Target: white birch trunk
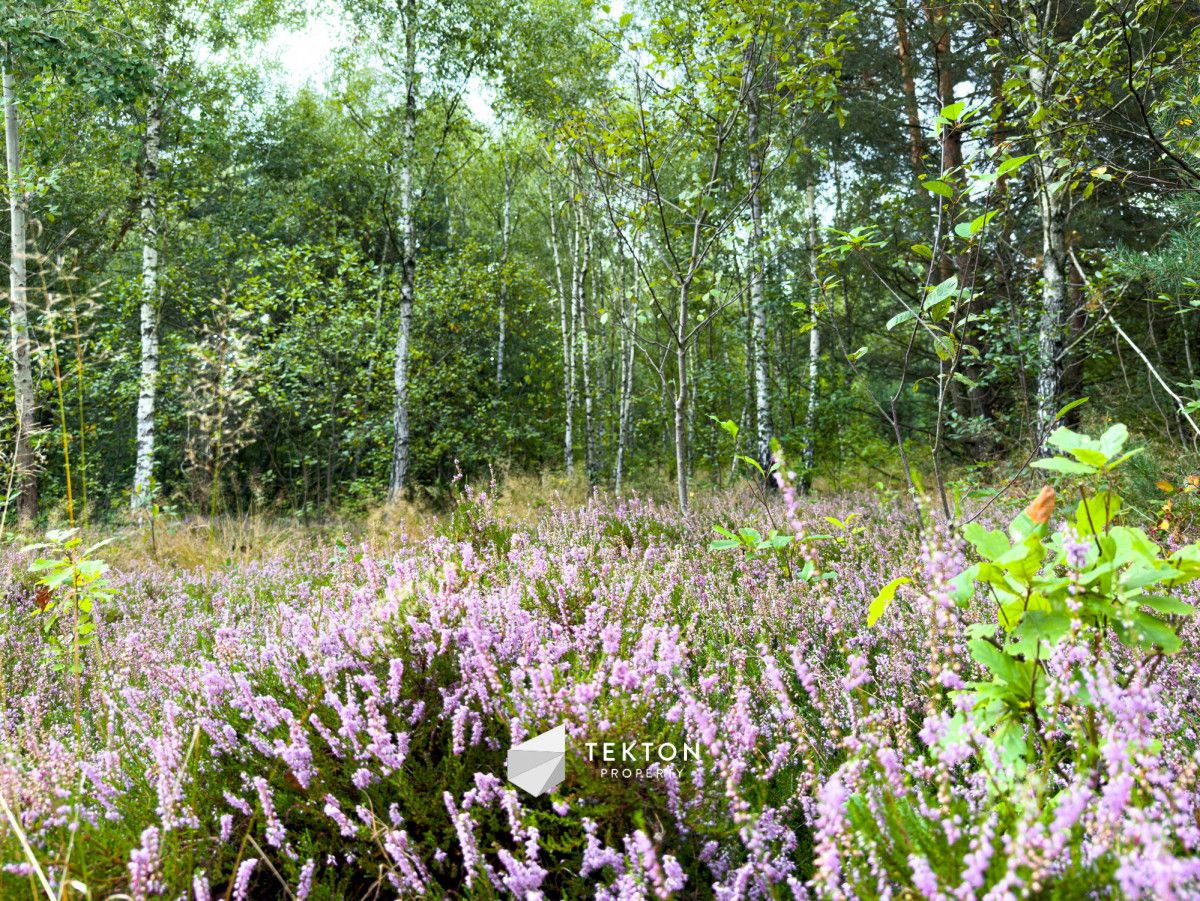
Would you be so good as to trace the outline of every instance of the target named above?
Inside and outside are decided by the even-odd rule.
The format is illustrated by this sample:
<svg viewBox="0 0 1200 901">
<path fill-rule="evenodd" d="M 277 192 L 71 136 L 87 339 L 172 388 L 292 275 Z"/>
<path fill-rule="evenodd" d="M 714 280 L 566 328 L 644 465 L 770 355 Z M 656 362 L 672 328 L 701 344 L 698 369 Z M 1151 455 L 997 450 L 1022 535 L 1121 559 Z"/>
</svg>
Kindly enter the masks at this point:
<svg viewBox="0 0 1200 901">
<path fill-rule="evenodd" d="M 26 197 L 22 178 L 20 128 L 17 111 L 14 78 L 11 68 L 11 48 L 6 48 L 2 75 L 5 129 L 6 165 L 10 213 L 10 346 L 12 358 L 16 422 L 15 467 L 20 476 L 19 516 L 26 522 L 37 515 L 38 489 L 32 441 L 34 428 L 35 399 L 32 376 L 31 347 L 28 318 Z"/>
<path fill-rule="evenodd" d="M 687 351 L 689 287 L 688 279 L 684 279 L 680 287 L 678 332 L 675 340 L 676 372 L 676 388 L 673 400 L 677 488 L 677 494 L 681 513 L 686 515 L 688 511 L 688 371 Z"/>
<path fill-rule="evenodd" d="M 818 224 L 815 200 L 815 184 L 809 181 L 806 190 L 809 224 L 809 258 L 810 273 L 809 314 L 810 318 L 808 376 L 807 381 L 808 401 L 805 419 L 805 441 L 803 455 L 804 472 L 803 484 L 806 489 L 811 485 L 811 476 L 815 459 L 815 442 L 816 418 L 819 400 L 818 392 L 819 361 L 821 346 L 821 339 L 817 311 L 820 294 L 818 279 Z"/>
<path fill-rule="evenodd" d="M 396 501 L 405 487 L 410 461 L 409 400 L 409 362 L 412 314 L 415 290 L 416 240 L 413 170 L 416 148 L 417 87 L 416 80 L 417 0 L 406 0 L 404 11 L 405 25 L 405 80 L 406 92 L 402 134 L 400 181 L 400 227 L 403 238 L 402 268 L 400 306 L 400 321 L 395 348 L 394 373 L 394 407 L 393 418 L 394 440 L 389 486 L 389 500 Z"/>
<path fill-rule="evenodd" d="M 1056 414 L 1061 386 L 1061 368 L 1058 359 L 1062 341 L 1062 327 L 1067 304 L 1066 247 L 1067 214 L 1062 183 L 1062 174 L 1055 162 L 1059 154 L 1052 125 L 1044 120 L 1034 127 L 1038 198 L 1043 244 L 1042 273 L 1042 296 L 1039 320 L 1036 389 L 1036 407 L 1038 439 L 1042 443 L 1048 435 Z M 1040 108 L 1051 99 L 1053 91 L 1052 77 L 1044 67 L 1033 67 L 1029 72 L 1030 83 Z"/>
<path fill-rule="evenodd" d="M 762 173 L 759 146 L 759 120 L 757 92 L 751 83 L 754 77 L 754 51 L 753 46 L 746 54 L 744 77 L 746 84 L 747 137 L 748 147 L 747 161 L 750 190 L 751 243 L 748 272 L 748 287 L 754 367 L 754 392 L 756 423 L 756 458 L 765 471 L 771 464 L 772 427 L 767 325 L 763 285 L 762 243 L 763 239 L 762 214 Z"/>
<path fill-rule="evenodd" d="M 577 294 L 577 338 L 579 346 L 579 360 L 581 375 L 581 388 L 583 395 L 585 442 L 585 472 L 590 485 L 597 480 L 596 448 L 592 382 L 590 335 L 587 322 L 586 283 L 592 264 L 593 245 L 590 225 L 583 234 L 583 213 L 581 209 L 577 214 L 580 221 L 582 250 L 582 257 Z"/>
<path fill-rule="evenodd" d="M 568 302 L 564 287 L 557 231 L 557 211 L 552 191 L 551 182 L 550 223 L 550 241 L 556 276 L 556 288 L 559 305 L 563 363 L 564 391 L 564 443 L 563 448 L 565 473 L 569 476 L 573 474 L 574 449 L 573 444 L 573 410 L 574 406 L 573 385 L 573 348 L 569 321 Z"/>
<path fill-rule="evenodd" d="M 499 295 L 498 330 L 496 361 L 496 379 L 497 389 L 502 388 L 504 376 L 507 304 L 508 296 L 508 265 L 510 249 L 511 225 L 512 178 L 508 164 L 507 145 L 502 150 L 503 182 L 503 193 L 501 231 L 501 279 Z"/>
<path fill-rule="evenodd" d="M 157 208 L 158 175 L 161 132 L 161 65 L 149 107 L 143 140 L 145 156 L 143 186 L 140 215 L 143 229 L 142 284 L 140 315 L 141 356 L 136 426 L 136 459 L 132 500 L 134 509 L 144 509 L 152 498 L 155 439 L 156 388 L 159 371 L 158 295 L 159 289 L 159 262 Z"/>
<path fill-rule="evenodd" d="M 628 436 L 636 345 L 637 313 L 637 291 L 635 286 L 634 301 L 628 319 L 628 335 L 625 329 L 621 329 L 620 392 L 618 407 L 618 435 L 615 466 L 615 491 L 619 496 L 622 486 L 624 459 Z"/>
</svg>

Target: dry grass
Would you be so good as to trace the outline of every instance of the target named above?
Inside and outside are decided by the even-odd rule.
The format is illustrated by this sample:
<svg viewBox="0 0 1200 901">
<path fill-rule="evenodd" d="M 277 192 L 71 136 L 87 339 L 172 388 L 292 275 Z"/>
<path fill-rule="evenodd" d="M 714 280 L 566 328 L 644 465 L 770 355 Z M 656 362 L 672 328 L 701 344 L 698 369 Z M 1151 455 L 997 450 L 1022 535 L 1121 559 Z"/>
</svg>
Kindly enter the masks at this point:
<svg viewBox="0 0 1200 901">
<path fill-rule="evenodd" d="M 212 520 L 205 517 L 161 518 L 151 526 L 128 525 L 116 532 L 118 540 L 106 549 L 105 556 L 116 566 L 135 565 L 148 557 L 184 568 L 198 568 L 219 566 L 276 556 L 304 541 L 309 541 L 317 529 L 303 526 L 296 520 L 249 516 L 220 516 Z"/>
<path fill-rule="evenodd" d="M 445 513 L 450 498 L 444 494 L 373 506 L 364 514 L 340 516 L 318 521 L 257 509 L 247 513 L 220 515 L 213 519 L 203 515 L 161 516 L 152 523 L 94 524 L 83 529 L 85 542 L 116 538 L 101 554 L 116 568 L 135 567 L 148 558 L 185 569 L 228 566 L 287 554 L 291 550 L 334 541 L 364 542 L 377 553 L 430 536 Z M 604 500 L 612 500 L 611 488 L 589 486 L 581 469 L 571 476 L 555 470 L 538 473 L 512 472 L 471 480 L 472 491 L 489 493 L 497 516 L 518 523 L 534 523 L 554 511 L 585 506 L 593 495 Z M 696 478 L 693 505 L 699 514 L 714 507 L 748 508 L 755 505 L 745 484 L 714 490 L 710 479 Z M 666 471 L 643 478 L 623 492 L 673 507 L 675 501 L 674 485 Z M 65 509 L 50 510 L 51 529 L 66 526 Z M 14 539 L 17 546 L 40 539 L 41 530 Z"/>
</svg>

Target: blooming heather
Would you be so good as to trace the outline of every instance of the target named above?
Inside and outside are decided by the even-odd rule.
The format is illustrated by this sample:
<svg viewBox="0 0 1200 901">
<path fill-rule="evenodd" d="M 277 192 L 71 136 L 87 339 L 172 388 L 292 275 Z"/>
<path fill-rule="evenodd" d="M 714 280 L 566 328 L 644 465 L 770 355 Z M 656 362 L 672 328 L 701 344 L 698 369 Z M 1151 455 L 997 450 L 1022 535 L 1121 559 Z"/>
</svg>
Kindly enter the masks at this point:
<svg viewBox="0 0 1200 901">
<path fill-rule="evenodd" d="M 1004 732 L 981 726 L 961 690 L 982 674 L 965 649 L 969 631 L 988 614 L 986 597 L 954 602 L 952 582 L 966 563 L 962 546 L 930 530 L 922 538 L 904 510 L 862 495 L 806 500 L 788 489 L 773 514 L 799 537 L 827 532 L 826 519 L 857 510 L 862 531 L 794 546 L 824 577 L 803 580 L 782 559 L 707 551 L 713 522 L 752 522 L 757 514 L 733 495 L 711 501 L 686 520 L 647 501 L 593 502 L 528 523 L 503 521 L 476 493 L 428 539 L 389 550 L 315 546 L 234 569 L 191 572 L 152 564 L 112 575 L 115 592 L 85 670 L 85 722 L 75 737 L 70 686 L 44 663 L 21 558 L 0 557 L 4 693 L 0 786 L 43 869 L 59 878 L 66 835 L 76 832 L 70 878 L 86 873 L 92 896 L 250 898 L 288 893 L 315 901 L 387 892 L 399 897 L 808 898 L 922 897 L 963 899 L 1020 897 L 1065 886 L 1141 898 L 1188 898 L 1200 890 L 1196 741 L 1200 664 L 1194 655 L 1148 658 L 1066 639 L 1047 663 L 1045 742 L 1058 748 L 1095 748 L 1095 753 L 1056 753 L 1033 767 L 1013 757 Z M 562 723 L 568 735 L 566 778 L 550 795 L 535 799 L 503 781 L 507 748 Z M 28 893 L 30 865 L 15 834 L 3 827 L 0 896 Z M 914 577 L 874 628 L 864 622 L 878 588 L 898 575 Z M 629 759 L 608 763 L 588 745 L 630 747 Z M 1070 533 L 1066 559 L 1078 572 L 1088 551 Z"/>
</svg>

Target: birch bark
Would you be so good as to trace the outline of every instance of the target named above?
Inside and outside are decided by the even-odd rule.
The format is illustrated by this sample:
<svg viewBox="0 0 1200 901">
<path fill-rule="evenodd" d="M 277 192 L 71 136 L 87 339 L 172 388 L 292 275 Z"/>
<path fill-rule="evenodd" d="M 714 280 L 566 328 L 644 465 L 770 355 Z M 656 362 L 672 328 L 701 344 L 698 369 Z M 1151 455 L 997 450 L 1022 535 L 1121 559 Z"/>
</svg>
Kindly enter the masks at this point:
<svg viewBox="0 0 1200 901">
<path fill-rule="evenodd" d="M 510 249 L 511 225 L 511 212 L 513 180 L 508 163 L 507 145 L 502 150 L 503 184 L 503 192 L 501 234 L 502 249 L 501 254 L 501 278 L 499 295 L 498 330 L 496 361 L 496 376 L 497 390 L 503 386 L 504 373 L 507 305 L 509 288 L 508 281 L 508 265 Z"/>
<path fill-rule="evenodd" d="M 564 392 L 564 443 L 563 447 L 564 469 L 568 476 L 573 474 L 574 451 L 573 444 L 573 410 L 574 406 L 573 361 L 574 350 L 571 338 L 570 315 L 564 284 L 557 225 L 557 210 L 551 182 L 550 213 L 550 242 L 554 263 L 556 280 L 555 285 L 559 305 L 563 366 Z"/>
<path fill-rule="evenodd" d="M 1039 215 L 1042 234 L 1042 294 L 1039 320 L 1036 388 L 1036 414 L 1039 442 L 1045 441 L 1053 424 L 1061 388 L 1060 352 L 1064 314 L 1067 304 L 1066 247 L 1067 213 L 1062 174 L 1055 162 L 1060 155 L 1052 124 L 1042 115 L 1033 127 Z M 1043 66 L 1032 66 L 1029 72 L 1030 83 L 1040 111 L 1052 99 L 1054 88 L 1053 74 Z"/>
<path fill-rule="evenodd" d="M 763 238 L 762 169 L 759 142 L 759 107 L 754 64 L 756 49 L 752 44 L 746 55 L 743 75 L 747 117 L 747 161 L 750 195 L 751 242 L 748 271 L 749 312 L 751 317 L 752 352 L 754 363 L 754 390 L 756 433 L 756 458 L 765 471 L 769 469 L 771 462 L 772 425 L 767 324 L 764 294 Z"/>
<path fill-rule="evenodd" d="M 140 317 L 141 359 L 136 425 L 136 458 L 133 489 L 131 500 L 134 509 L 144 509 L 152 498 L 155 440 L 156 389 L 159 371 L 159 263 L 158 184 L 162 115 L 162 66 L 158 65 L 158 74 L 150 100 L 143 139 L 144 171 L 140 216 L 143 230 L 142 279 Z"/>
<path fill-rule="evenodd" d="M 582 242 L 582 258 L 577 295 L 576 319 L 579 348 L 579 362 L 581 374 L 581 389 L 583 394 L 585 442 L 585 471 L 589 484 L 594 484 L 598 478 L 591 364 L 591 338 L 587 322 L 586 283 L 592 265 L 593 241 L 590 223 L 583 222 L 584 215 L 581 209 L 578 213 L 583 231 Z"/>
<path fill-rule="evenodd" d="M 817 310 L 820 293 L 818 282 L 818 221 L 816 207 L 815 185 L 811 180 L 806 187 L 806 198 L 809 222 L 809 251 L 810 281 L 809 313 L 810 317 L 808 375 L 807 383 L 808 401 L 805 418 L 805 440 L 803 456 L 804 470 L 802 484 L 806 490 L 810 487 L 815 458 L 815 442 L 816 418 L 819 400 L 818 393 L 819 360 L 821 345 L 821 340 Z"/>
<path fill-rule="evenodd" d="M 631 404 L 635 355 L 638 306 L 637 282 L 634 278 L 634 297 L 632 306 L 627 315 L 627 329 L 621 329 L 620 396 L 618 407 L 618 436 L 615 465 L 615 492 L 621 494 L 625 453 L 629 435 L 629 423 Z"/>
<path fill-rule="evenodd" d="M 396 501 L 405 487 L 410 461 L 409 399 L 409 366 L 412 314 L 415 290 L 416 238 L 413 171 L 416 149 L 417 90 L 416 71 L 418 12 L 417 0 L 406 0 L 404 8 L 405 36 L 405 52 L 404 73 L 406 94 L 402 131 L 402 160 L 399 174 L 400 186 L 400 227 L 403 237 L 403 248 L 401 266 L 400 320 L 395 349 L 394 372 L 394 402 L 393 421 L 394 439 L 389 486 L 389 500 Z"/>
<path fill-rule="evenodd" d="M 27 201 L 21 171 L 21 140 L 11 48 L 6 46 L 2 76 L 5 129 L 6 163 L 10 219 L 10 346 L 12 358 L 16 421 L 15 467 L 20 476 L 19 517 L 27 522 L 37 516 L 38 486 L 32 439 L 35 425 L 35 400 L 32 376 L 31 347 L 28 316 L 27 273 Z"/>
</svg>

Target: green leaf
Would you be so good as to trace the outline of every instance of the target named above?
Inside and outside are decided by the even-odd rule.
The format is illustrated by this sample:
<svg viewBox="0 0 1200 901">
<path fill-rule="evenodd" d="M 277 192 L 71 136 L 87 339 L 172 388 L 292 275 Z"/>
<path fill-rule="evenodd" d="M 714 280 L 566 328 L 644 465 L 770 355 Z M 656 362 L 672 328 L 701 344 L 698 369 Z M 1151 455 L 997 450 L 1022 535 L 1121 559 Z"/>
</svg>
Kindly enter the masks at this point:
<svg viewBox="0 0 1200 901">
<path fill-rule="evenodd" d="M 905 310 L 890 318 L 886 325 L 887 330 L 891 331 L 897 326 L 914 318 L 916 314 L 909 310 Z"/>
<path fill-rule="evenodd" d="M 1060 612 L 1039 610 L 1028 610 L 1014 631 L 1018 641 L 1006 648 L 1009 654 L 1021 654 L 1028 660 L 1048 656 L 1047 652 L 1070 630 L 1071 620 L 1066 614 Z"/>
<path fill-rule="evenodd" d="M 84 556 L 91 556 L 96 551 L 112 543 L 118 539 L 114 536 L 109 538 L 102 540 L 91 546 L 84 552 Z"/>
<path fill-rule="evenodd" d="M 954 189 L 948 184 L 939 180 L 927 180 L 922 183 L 924 187 L 932 193 L 949 199 L 953 199 L 955 195 Z"/>
<path fill-rule="evenodd" d="M 65 567 L 49 574 L 42 579 L 40 583 L 52 589 L 59 587 L 71 578 L 71 568 Z"/>
<path fill-rule="evenodd" d="M 1010 550 L 998 557 L 995 563 L 1023 584 L 1028 585 L 1041 568 L 1047 552 L 1038 534 L 1031 534 L 1021 542 L 1013 545 Z"/>
<path fill-rule="evenodd" d="M 1034 154 L 1009 158 L 1002 161 L 997 169 L 997 175 L 1000 176 L 1006 175 L 1016 169 L 1035 156 Z"/>
<path fill-rule="evenodd" d="M 1150 614 L 1139 612 L 1134 615 L 1132 624 L 1128 625 L 1114 621 L 1114 627 L 1120 640 L 1128 646 L 1149 650 L 1159 647 L 1165 654 L 1175 654 L 1182 648 L 1182 642 L 1170 624 Z"/>
<path fill-rule="evenodd" d="M 743 454 L 739 454 L 734 458 L 750 466 L 761 474 L 765 476 L 765 473 L 762 466 L 755 459 Z"/>
<path fill-rule="evenodd" d="M 1109 460 L 1119 455 L 1129 437 L 1127 428 L 1124 424 L 1118 423 L 1108 429 L 1099 440 L 1099 449 Z"/>
<path fill-rule="evenodd" d="M 1109 469 L 1113 469 L 1135 456 L 1143 452 L 1144 448 L 1137 448 L 1127 452 L 1118 458 L 1110 462 L 1107 467 Z"/>
<path fill-rule="evenodd" d="M 75 566 L 79 573 L 89 580 L 104 573 L 107 569 L 107 564 L 99 560 L 82 560 Z"/>
<path fill-rule="evenodd" d="M 962 114 L 965 108 L 965 101 L 959 101 L 946 106 L 942 109 L 941 114 L 942 118 L 952 122 L 957 121 Z"/>
<path fill-rule="evenodd" d="M 1079 447 L 1071 451 L 1077 460 L 1087 465 L 1102 469 L 1108 462 L 1108 458 L 1102 451 L 1086 447 Z"/>
<path fill-rule="evenodd" d="M 886 610 L 894 598 L 899 587 L 912 582 L 911 577 L 902 576 L 893 579 L 881 589 L 869 606 L 867 622 L 868 627 L 873 626 Z"/>
<path fill-rule="evenodd" d="M 1034 523 L 1026 512 L 1022 511 L 1010 522 L 1008 532 L 1014 542 L 1023 542 L 1031 536 L 1044 536 L 1047 530 L 1046 524 Z"/>
<path fill-rule="evenodd" d="M 987 530 L 976 521 L 967 525 L 963 530 L 963 536 L 975 549 L 980 556 L 987 560 L 994 561 L 1010 550 L 1010 544 L 1004 533 L 1000 530 Z"/>
<path fill-rule="evenodd" d="M 966 629 L 966 633 L 970 639 L 974 639 L 993 638 L 998 630 L 998 625 L 995 623 L 972 623 Z"/>
<path fill-rule="evenodd" d="M 1093 474 L 1099 471 L 1096 467 L 1063 457 L 1056 457 L 1037 460 L 1031 463 L 1032 467 L 1065 474 Z"/>
<path fill-rule="evenodd" d="M 1132 591 L 1137 592 L 1146 587 L 1160 582 L 1169 581 L 1182 574 L 1173 567 L 1157 564 L 1136 563 L 1128 568 L 1122 575 L 1120 581 L 1121 587 L 1127 592 Z"/>
<path fill-rule="evenodd" d="M 1087 436 L 1076 432 L 1066 427 L 1058 427 L 1046 439 L 1047 444 L 1064 452 L 1073 454 L 1075 449 L 1082 447 L 1100 449 L 1099 443 Z"/>
<path fill-rule="evenodd" d="M 1100 492 L 1080 501 L 1076 509 L 1074 520 L 1075 529 L 1080 536 L 1088 536 L 1103 533 L 1110 522 L 1122 512 L 1123 502 L 1119 496 L 1105 492 Z"/>
<path fill-rule="evenodd" d="M 1141 529 L 1124 526 L 1116 526 L 1109 529 L 1108 536 L 1114 545 L 1113 564 L 1118 567 L 1133 562 L 1157 563 L 1158 559 L 1158 548 Z"/>
<path fill-rule="evenodd" d="M 938 356 L 942 361 L 947 362 L 953 359 L 957 351 L 957 344 L 951 336 L 946 334 L 934 335 L 933 343 L 934 349 Z"/>
<path fill-rule="evenodd" d="M 1163 615 L 1169 615 L 1190 616 L 1195 612 L 1195 608 L 1190 604 L 1176 598 L 1164 596 L 1144 596 L 1139 599 L 1140 603 Z"/>
<path fill-rule="evenodd" d="M 1090 398 L 1086 396 L 1072 401 L 1060 408 L 1055 415 L 1056 420 L 1063 418 L 1070 411 L 1088 402 Z"/>
<path fill-rule="evenodd" d="M 930 289 L 923 306 L 925 310 L 946 298 L 951 296 L 957 289 L 958 285 L 958 279 L 956 274 L 951 276 Z"/>
<path fill-rule="evenodd" d="M 1014 668 L 1015 662 L 1002 651 L 989 641 L 982 638 L 972 638 L 967 643 L 971 657 L 1004 682 L 1004 676 L 1015 672 Z"/>
<path fill-rule="evenodd" d="M 709 418 L 716 423 L 736 441 L 739 433 L 739 428 L 738 424 L 731 420 L 721 420 L 710 413 Z"/>
<path fill-rule="evenodd" d="M 981 569 L 981 564 L 975 564 L 960 572 L 950 583 L 953 589 L 951 596 L 956 605 L 964 607 L 975 593 L 975 584 Z"/>
</svg>

